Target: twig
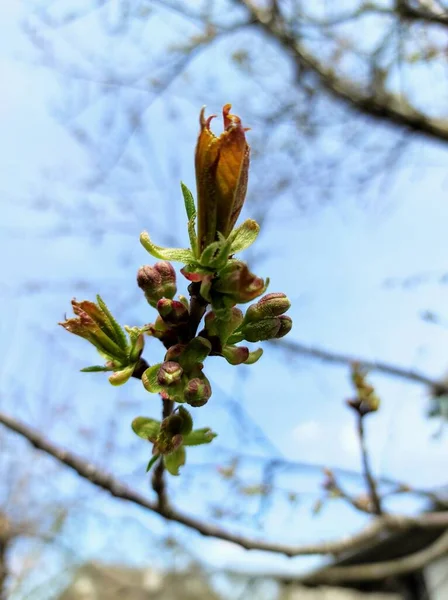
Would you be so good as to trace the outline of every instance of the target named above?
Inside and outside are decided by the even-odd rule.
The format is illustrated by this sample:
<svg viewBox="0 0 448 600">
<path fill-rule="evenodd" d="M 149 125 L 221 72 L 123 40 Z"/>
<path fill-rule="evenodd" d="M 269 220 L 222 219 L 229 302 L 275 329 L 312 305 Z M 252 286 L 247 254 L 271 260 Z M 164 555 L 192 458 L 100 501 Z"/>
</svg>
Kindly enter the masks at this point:
<svg viewBox="0 0 448 600">
<path fill-rule="evenodd" d="M 419 372 L 378 361 L 373 361 L 359 358 L 341 353 L 329 351 L 325 349 L 309 346 L 296 341 L 282 340 L 271 342 L 275 347 L 334 364 L 349 365 L 357 363 L 362 367 L 369 371 L 377 371 L 391 376 L 426 385 L 433 390 L 448 393 L 448 385 L 444 382 L 435 380 Z"/>
<path fill-rule="evenodd" d="M 314 55 L 307 50 L 298 36 L 286 26 L 284 20 L 268 18 L 266 12 L 258 8 L 249 0 L 237 0 L 238 3 L 247 9 L 253 24 L 260 29 L 270 38 L 279 44 L 292 58 L 297 65 L 300 72 L 307 71 L 317 76 L 324 90 L 328 91 L 331 95 L 358 112 L 380 121 L 391 123 L 409 130 L 443 142 L 448 142 L 448 128 L 446 120 L 431 118 L 408 103 L 400 102 L 391 94 L 385 95 L 368 93 L 357 83 L 336 73 L 332 65 L 326 65 Z"/>
<path fill-rule="evenodd" d="M 190 334 L 191 339 L 195 336 L 197 329 L 205 313 L 208 304 L 206 300 L 200 295 L 200 285 L 202 284 L 196 282 L 189 285 L 188 289 L 190 296 L 190 314 L 189 318 Z"/>
<path fill-rule="evenodd" d="M 445 531 L 435 542 L 423 550 L 404 557 L 382 562 L 348 566 L 343 566 L 329 567 L 310 575 L 300 579 L 301 582 L 312 584 L 333 584 L 342 582 L 365 581 L 381 580 L 389 577 L 403 575 L 420 570 L 431 562 L 444 555 L 448 552 L 448 531 Z"/>
<path fill-rule="evenodd" d="M 372 474 L 365 436 L 364 423 L 364 415 L 360 413 L 356 413 L 357 423 L 357 429 L 361 452 L 362 457 L 363 473 L 369 490 L 369 494 L 372 506 L 372 510 L 375 514 L 380 515 L 382 514 L 381 501 L 377 489 L 376 483 Z"/>
<path fill-rule="evenodd" d="M 213 537 L 234 543 L 246 549 L 261 550 L 291 556 L 318 555 L 335 555 L 364 546 L 388 531 L 406 531 L 413 528 L 434 529 L 448 526 L 448 511 L 428 513 L 414 517 L 386 514 L 377 518 L 368 526 L 358 533 L 338 540 L 312 544 L 296 545 L 273 543 L 236 534 L 210 523 L 203 522 L 171 507 L 160 507 L 158 503 L 150 500 L 104 471 L 78 456 L 55 445 L 35 430 L 0 411 L 0 423 L 28 440 L 34 447 L 52 456 L 61 463 L 69 467 L 94 485 L 106 491 L 115 497 L 125 500 L 158 514 L 167 519 L 184 525 L 205 536 Z"/>
<path fill-rule="evenodd" d="M 166 488 L 166 484 L 164 476 L 165 469 L 162 457 L 158 462 L 155 468 L 152 479 L 152 487 L 157 495 L 159 509 L 166 512 L 169 508 L 169 501 Z M 162 399 L 163 407 L 162 415 L 163 419 L 169 417 L 172 413 L 175 404 L 171 400 Z"/>
</svg>

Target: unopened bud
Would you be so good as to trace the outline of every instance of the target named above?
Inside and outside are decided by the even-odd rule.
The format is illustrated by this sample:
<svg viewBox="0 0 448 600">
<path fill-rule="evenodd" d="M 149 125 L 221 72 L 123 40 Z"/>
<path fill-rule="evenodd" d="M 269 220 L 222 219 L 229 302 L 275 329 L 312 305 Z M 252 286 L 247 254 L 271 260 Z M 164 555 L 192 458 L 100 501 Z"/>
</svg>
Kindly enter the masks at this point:
<svg viewBox="0 0 448 600">
<path fill-rule="evenodd" d="M 182 302 L 166 298 L 161 298 L 157 303 L 157 309 L 164 322 L 174 325 L 178 325 L 187 323 L 189 319 L 189 314 L 187 309 Z"/>
<path fill-rule="evenodd" d="M 222 350 L 222 354 L 229 364 L 234 365 L 238 365 L 244 363 L 248 359 L 249 355 L 249 348 L 242 346 L 240 347 L 232 345 L 225 345 Z"/>
<path fill-rule="evenodd" d="M 291 318 L 289 316 L 285 315 L 280 315 L 278 318 L 279 322 L 280 320 L 280 325 L 279 329 L 277 333 L 274 337 L 277 339 L 281 338 L 288 334 L 291 331 L 293 323 Z"/>
<path fill-rule="evenodd" d="M 137 281 L 138 285 L 143 291 L 148 302 L 151 306 L 156 307 L 158 301 L 162 298 L 167 298 L 172 299 L 176 293 L 176 274 L 174 269 L 169 261 L 161 261 L 152 266 L 144 266 L 140 268 L 137 274 Z"/>
<path fill-rule="evenodd" d="M 271 293 L 262 297 L 257 303 L 250 306 L 246 312 L 245 318 L 245 322 L 251 322 L 263 319 L 267 317 L 277 317 L 284 314 L 290 307 L 291 303 L 285 294 L 281 293 Z"/>
<path fill-rule="evenodd" d="M 279 317 L 270 317 L 262 320 L 248 323 L 243 329 L 244 339 L 250 342 L 255 342 L 267 340 L 277 337 L 281 325 Z"/>
<path fill-rule="evenodd" d="M 161 385 L 171 385 L 177 383 L 181 379 L 183 372 L 182 367 L 177 363 L 173 361 L 165 361 L 161 366 L 158 372 L 157 377 L 158 383 Z"/>
<path fill-rule="evenodd" d="M 218 278 L 213 281 L 212 290 L 228 297 L 235 303 L 244 303 L 254 299 L 262 293 L 266 286 L 264 280 L 250 272 L 247 266 L 244 262 L 236 260 L 232 260 L 228 264 L 220 273 Z"/>
<path fill-rule="evenodd" d="M 130 355 L 130 360 L 133 361 L 137 361 L 140 357 L 143 351 L 144 347 L 144 342 L 145 342 L 143 334 L 140 334 L 137 338 L 131 350 Z"/>
<path fill-rule="evenodd" d="M 186 346 L 183 344 L 175 344 L 168 348 L 168 349 L 165 355 L 165 361 L 174 361 L 178 362 L 178 360 L 184 350 Z"/>
<path fill-rule="evenodd" d="M 189 381 L 184 390 L 184 398 L 187 403 L 194 407 L 199 407 L 205 405 L 209 399 L 211 395 L 211 387 L 209 383 L 206 379 L 194 378 Z"/>
</svg>

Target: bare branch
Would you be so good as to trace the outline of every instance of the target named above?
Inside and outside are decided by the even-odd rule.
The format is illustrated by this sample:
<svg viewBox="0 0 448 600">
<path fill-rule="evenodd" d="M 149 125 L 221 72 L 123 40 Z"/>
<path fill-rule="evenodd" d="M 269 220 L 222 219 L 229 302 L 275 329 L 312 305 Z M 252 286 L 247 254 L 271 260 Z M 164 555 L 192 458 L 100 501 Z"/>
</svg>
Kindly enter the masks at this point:
<svg viewBox="0 0 448 600">
<path fill-rule="evenodd" d="M 333 584 L 341 582 L 365 581 L 380 580 L 390 577 L 394 577 L 417 571 L 425 567 L 429 563 L 446 554 L 448 550 L 448 531 L 446 531 L 432 544 L 423 550 L 404 557 L 382 562 L 348 566 L 329 567 L 316 573 L 299 580 L 305 583 L 320 584 Z"/>
<path fill-rule="evenodd" d="M 435 380 L 417 371 L 407 369 L 379 361 L 374 361 L 362 359 L 352 356 L 306 345 L 298 342 L 283 339 L 278 341 L 270 342 L 275 346 L 302 355 L 326 362 L 350 366 L 354 363 L 358 363 L 362 367 L 370 371 L 375 371 L 406 380 L 426 385 L 434 391 L 438 391 L 448 393 L 448 385 L 442 381 Z"/>
<path fill-rule="evenodd" d="M 362 89 L 360 85 L 346 77 L 337 74 L 332 67 L 326 65 L 306 49 L 284 20 L 268 18 L 265 13 L 248 0 L 238 0 L 239 4 L 245 6 L 253 20 L 254 25 L 258 27 L 270 38 L 277 42 L 293 59 L 297 65 L 300 73 L 307 71 L 317 75 L 323 88 L 334 97 L 360 113 L 381 121 L 393 124 L 436 140 L 448 142 L 448 120 L 432 118 L 418 110 L 407 101 L 392 94 L 377 93 L 373 90 L 367 91 Z"/>
<path fill-rule="evenodd" d="M 357 430 L 361 451 L 364 476 L 369 490 L 369 494 L 374 514 L 381 515 L 382 513 L 381 502 L 377 491 L 377 487 L 371 471 L 370 462 L 365 438 L 364 421 L 365 416 L 360 413 L 357 413 Z"/>
<path fill-rule="evenodd" d="M 448 526 L 448 511 L 428 513 L 414 517 L 386 514 L 379 517 L 363 530 L 358 533 L 339 540 L 312 544 L 296 545 L 281 544 L 264 541 L 233 533 L 210 523 L 206 523 L 173 508 L 165 506 L 161 507 L 158 502 L 151 501 L 144 496 L 82 458 L 53 444 L 37 431 L 0 411 L 0 423 L 25 438 L 36 448 L 46 453 L 72 469 L 85 479 L 116 497 L 127 501 L 158 514 L 167 519 L 185 525 L 203 535 L 231 542 L 247 549 L 259 550 L 292 556 L 318 555 L 334 555 L 359 548 L 377 539 L 379 535 L 389 531 L 406 531 L 413 528 L 436 529 Z"/>
</svg>

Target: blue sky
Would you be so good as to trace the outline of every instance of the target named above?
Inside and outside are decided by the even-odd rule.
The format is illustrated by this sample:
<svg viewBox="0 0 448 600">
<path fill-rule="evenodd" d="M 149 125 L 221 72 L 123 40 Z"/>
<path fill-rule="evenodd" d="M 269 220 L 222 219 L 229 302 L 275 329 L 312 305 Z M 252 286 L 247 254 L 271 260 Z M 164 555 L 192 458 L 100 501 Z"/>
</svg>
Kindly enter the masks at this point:
<svg viewBox="0 0 448 600">
<path fill-rule="evenodd" d="M 2 279 L 0 298 L 2 309 L 0 356 L 2 360 L 1 406 L 16 416 L 48 430 L 52 439 L 90 456 L 141 489 L 148 489 L 143 473 L 144 449 L 133 438 L 128 421 L 137 414 L 157 415 L 158 407 L 136 382 L 114 391 L 100 375 L 79 374 L 80 367 L 97 362 L 94 352 L 56 327 L 72 298 L 101 293 L 128 324 L 150 321 L 150 311 L 134 288 L 136 268 L 151 260 L 137 242 L 140 231 L 147 228 L 157 240 L 186 244 L 183 210 L 178 184 L 181 178 L 193 188 L 193 155 L 200 105 L 207 104 L 210 112 L 217 112 L 233 93 L 205 89 L 202 99 L 196 90 L 188 99 L 181 95 L 183 80 L 172 87 L 166 99 L 154 101 L 146 116 L 157 158 L 137 182 L 113 182 L 92 193 L 78 183 L 88 178 L 91 166 L 83 152 L 51 114 L 63 95 L 52 71 L 32 64 L 33 53 L 19 25 L 21 6 L 11 0 L 0 7 L 0 76 L 4 84 L 0 100 L 0 142 Z M 294 320 L 292 339 L 338 351 L 418 369 L 436 378 L 446 371 L 447 330 L 421 321 L 420 312 L 428 308 L 448 318 L 448 287 L 440 283 L 448 257 L 445 149 L 417 140 L 385 189 L 373 184 L 365 202 L 345 197 L 306 213 L 296 211 L 291 198 L 282 196 L 262 231 L 259 247 L 269 254 L 256 262 L 256 272 L 271 279 L 270 291 L 285 291 L 294 303 L 290 313 Z M 289 357 L 268 347 L 261 362 L 242 373 L 215 360 L 207 366 L 216 391 L 207 408 L 194 412 L 199 424 L 212 426 L 220 435 L 219 442 L 228 447 L 241 447 L 241 439 L 229 413 L 226 397 L 237 398 L 251 419 L 262 428 L 279 456 L 358 470 L 360 457 L 352 417 L 342 402 L 351 394 L 347 370 Z M 375 471 L 422 487 L 445 483 L 448 433 L 436 440 L 431 437 L 439 424 L 424 418 L 428 400 L 422 387 L 372 374 L 372 378 L 383 401 L 380 413 L 369 418 L 367 429 Z M 309 493 L 316 490 L 320 475 L 283 478 L 284 486 L 296 486 L 305 498 L 294 513 L 292 528 L 288 509 L 280 503 L 267 520 L 267 534 L 281 531 L 282 540 L 299 542 L 341 534 L 364 523 L 361 517 L 337 503 L 327 507 L 319 518 L 311 518 Z M 293 570 L 311 564 L 241 551 L 228 543 L 202 539 L 179 527 L 167 526 L 187 544 L 194 538 L 194 553 L 215 565 L 242 566 L 257 569 L 267 564 Z M 118 448 L 105 461 L 105 436 L 101 435 L 92 443 L 71 431 L 71 424 L 88 429 L 104 414 L 104 422 L 125 405 L 114 431 Z M 129 510 L 136 519 L 162 533 L 165 526 L 155 518 L 97 496 L 92 505 L 113 518 Z M 78 543 L 81 557 L 102 554 L 101 525 L 91 524 L 92 534 Z M 196 491 L 182 491 L 182 481 L 173 484 L 180 504 L 201 516 L 203 509 Z M 423 284 L 412 289 L 384 285 L 387 280 L 421 273 L 430 274 Z M 58 495 L 77 491 L 76 479 L 68 477 L 55 484 Z M 145 551 L 131 534 L 126 542 L 135 549 L 134 561 L 145 561 Z M 190 457 L 193 463 L 214 455 L 213 446 Z M 109 223 L 111 233 L 95 237 L 95 223 Z M 225 489 L 219 484 L 210 497 L 215 501 L 225 499 Z M 11 388 L 27 397 L 26 407 L 11 398 Z M 27 378 L 16 370 L 25 353 L 27 357 Z M 62 402 L 68 415 L 60 420 L 52 410 Z M 267 449 L 250 442 L 247 453 L 264 453 Z M 135 201 L 139 210 L 120 209 L 120 203 Z M 93 110 L 84 119 L 93 126 L 98 116 Z M 259 473 L 247 468 L 244 476 L 254 481 Z M 411 510 L 414 505 L 404 501 L 393 508 Z M 244 118 L 244 105 L 235 103 L 234 110 Z M 206 55 L 199 60 L 199 67 L 207 63 Z M 249 205 L 242 216 L 251 217 Z M 132 195 L 124 199 L 127 185 Z"/>
</svg>

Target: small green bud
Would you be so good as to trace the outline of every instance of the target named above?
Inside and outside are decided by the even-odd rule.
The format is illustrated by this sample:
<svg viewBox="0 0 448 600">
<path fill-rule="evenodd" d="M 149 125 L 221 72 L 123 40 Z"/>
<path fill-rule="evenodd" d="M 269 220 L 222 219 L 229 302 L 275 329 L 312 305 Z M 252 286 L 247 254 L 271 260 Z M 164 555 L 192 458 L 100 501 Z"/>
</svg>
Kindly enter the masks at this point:
<svg viewBox="0 0 448 600">
<path fill-rule="evenodd" d="M 175 328 L 164 322 L 162 318 L 158 315 L 154 324 L 149 325 L 147 331 L 148 329 L 149 334 L 162 342 L 167 349 L 177 343 L 178 339 L 178 334 Z"/>
<path fill-rule="evenodd" d="M 168 349 L 165 355 L 165 361 L 174 361 L 179 362 L 178 360 L 180 357 L 186 346 L 187 345 L 181 344 L 175 344 L 168 348 Z"/>
<path fill-rule="evenodd" d="M 244 339 L 250 342 L 257 342 L 274 338 L 277 336 L 281 325 L 279 317 L 271 317 L 269 318 L 265 318 L 259 321 L 251 322 L 243 327 Z"/>
<path fill-rule="evenodd" d="M 189 374 L 194 367 L 199 363 L 202 363 L 211 351 L 211 344 L 209 340 L 200 336 L 197 336 L 190 341 L 186 346 L 179 359 L 179 361 L 185 372 Z"/>
<path fill-rule="evenodd" d="M 157 380 L 160 385 L 166 385 L 168 386 L 177 383 L 181 378 L 183 373 L 183 369 L 177 362 L 171 361 L 165 361 L 161 366 L 158 372 L 157 376 Z"/>
<path fill-rule="evenodd" d="M 252 322 L 263 319 L 267 317 L 273 317 L 282 315 L 290 308 L 291 304 L 286 295 L 282 293 L 271 293 L 262 297 L 257 303 L 252 305 L 247 309 L 245 317 L 245 322 Z"/>
<path fill-rule="evenodd" d="M 189 312 L 182 302 L 166 298 L 162 298 L 157 303 L 157 309 L 164 322 L 173 325 L 177 325 L 186 324 L 189 319 Z"/>
<path fill-rule="evenodd" d="M 235 304 L 248 302 L 263 293 L 266 287 L 264 280 L 250 272 L 247 266 L 244 262 L 236 260 L 231 260 L 224 269 L 221 270 L 217 279 L 213 280 L 211 292 L 212 296 L 217 293 L 226 296 Z"/>
<path fill-rule="evenodd" d="M 202 379 L 197 377 L 190 380 L 186 386 L 184 390 L 184 395 L 185 401 L 189 404 L 194 407 L 199 407 L 205 405 L 211 396 L 211 386 L 206 378 Z"/>
<path fill-rule="evenodd" d="M 131 362 L 138 361 L 143 351 L 144 347 L 144 338 L 143 334 L 140 334 L 136 339 L 130 353 L 130 358 Z"/>
<path fill-rule="evenodd" d="M 227 361 L 232 365 L 238 365 L 244 363 L 248 359 L 249 355 L 249 348 L 242 346 L 240 347 L 232 345 L 225 345 L 222 350 L 222 354 Z"/>
<path fill-rule="evenodd" d="M 169 261 L 161 261 L 152 266 L 144 266 L 140 268 L 137 274 L 137 284 L 143 291 L 148 302 L 151 306 L 156 307 L 159 299 L 164 298 L 172 299 L 176 293 L 176 274 L 174 269 Z"/>
<path fill-rule="evenodd" d="M 235 306 L 227 310 L 226 318 L 217 318 L 215 311 L 209 311 L 205 317 L 205 329 L 207 333 L 207 337 L 213 338 L 214 337 L 219 337 L 221 343 L 225 344 L 234 331 L 240 326 L 243 321 L 243 314 L 241 310 Z"/>
</svg>

